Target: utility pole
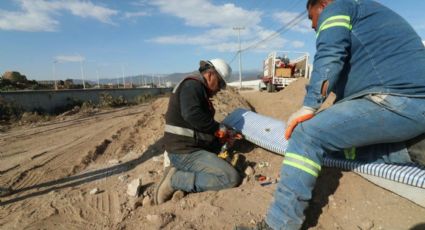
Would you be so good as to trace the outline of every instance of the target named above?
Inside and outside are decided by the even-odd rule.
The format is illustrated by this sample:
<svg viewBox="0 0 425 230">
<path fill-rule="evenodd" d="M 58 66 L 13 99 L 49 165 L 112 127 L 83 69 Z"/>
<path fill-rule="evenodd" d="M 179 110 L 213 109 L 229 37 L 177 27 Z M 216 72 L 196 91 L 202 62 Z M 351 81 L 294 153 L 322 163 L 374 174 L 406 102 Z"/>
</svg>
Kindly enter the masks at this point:
<svg viewBox="0 0 425 230">
<path fill-rule="evenodd" d="M 242 72 L 241 55 L 241 48 L 240 35 L 240 31 L 245 29 L 245 27 L 233 27 L 233 30 L 237 30 L 238 32 L 238 40 L 239 46 L 238 50 L 239 56 L 239 79 L 240 87 L 239 87 L 241 90 L 242 86 Z"/>
</svg>

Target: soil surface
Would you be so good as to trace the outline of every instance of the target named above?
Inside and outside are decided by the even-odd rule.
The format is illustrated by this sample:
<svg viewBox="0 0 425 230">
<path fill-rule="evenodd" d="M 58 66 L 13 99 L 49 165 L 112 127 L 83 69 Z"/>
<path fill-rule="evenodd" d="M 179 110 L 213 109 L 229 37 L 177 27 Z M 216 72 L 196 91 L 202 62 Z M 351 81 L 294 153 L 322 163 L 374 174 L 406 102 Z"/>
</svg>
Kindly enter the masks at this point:
<svg viewBox="0 0 425 230">
<path fill-rule="evenodd" d="M 0 133 L 0 186 L 13 188 L 14 194 L 0 198 L 0 229 L 231 229 L 236 225 L 252 226 L 264 218 L 268 206 L 272 200 L 276 184 L 261 186 L 254 176 L 260 174 L 273 180 L 278 177 L 283 157 L 244 142 L 237 143 L 253 170 L 238 188 L 192 194 L 175 193 L 172 200 L 156 207 L 152 202 L 152 194 L 163 173 L 163 144 L 161 138 L 163 133 L 164 117 L 168 103 L 168 97 L 162 97 L 145 104 L 117 109 L 99 110 L 88 113 L 67 113 L 47 121 L 15 126 Z M 345 172 L 332 168 L 324 168 L 317 184 L 304 228 L 313 229 L 419 229 L 425 226 L 425 209 L 397 195 L 378 187 L 352 172 Z M 286 120 L 290 114 L 301 106 L 305 90 L 306 80 L 300 79 L 278 93 L 250 91 L 225 90 L 214 98 L 217 120 L 221 120 L 236 108 L 246 108 L 279 119 Z M 134 197 L 127 193 L 128 186 L 134 179 L 141 180 L 140 196 Z"/>
</svg>

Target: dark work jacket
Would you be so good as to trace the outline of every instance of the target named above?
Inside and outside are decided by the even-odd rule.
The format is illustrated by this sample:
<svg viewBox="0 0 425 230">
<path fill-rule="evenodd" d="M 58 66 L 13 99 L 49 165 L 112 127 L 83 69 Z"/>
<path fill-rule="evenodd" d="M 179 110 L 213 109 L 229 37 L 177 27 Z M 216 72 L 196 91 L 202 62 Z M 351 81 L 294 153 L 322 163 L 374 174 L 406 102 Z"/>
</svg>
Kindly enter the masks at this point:
<svg viewBox="0 0 425 230">
<path fill-rule="evenodd" d="M 164 141 L 166 151 L 173 154 L 185 154 L 194 152 L 203 149 L 212 152 L 217 152 L 220 146 L 218 140 L 214 136 L 215 131 L 219 129 L 219 123 L 214 120 L 215 110 L 210 100 L 209 90 L 206 85 L 205 79 L 201 75 L 189 76 L 177 85 L 172 94 L 169 101 L 168 109 L 165 115 L 165 124 L 192 130 L 194 131 L 194 136 L 190 137 L 176 134 L 168 132 L 164 132 Z M 204 138 L 200 138 L 200 136 L 208 136 L 212 139 L 207 141 Z"/>
</svg>

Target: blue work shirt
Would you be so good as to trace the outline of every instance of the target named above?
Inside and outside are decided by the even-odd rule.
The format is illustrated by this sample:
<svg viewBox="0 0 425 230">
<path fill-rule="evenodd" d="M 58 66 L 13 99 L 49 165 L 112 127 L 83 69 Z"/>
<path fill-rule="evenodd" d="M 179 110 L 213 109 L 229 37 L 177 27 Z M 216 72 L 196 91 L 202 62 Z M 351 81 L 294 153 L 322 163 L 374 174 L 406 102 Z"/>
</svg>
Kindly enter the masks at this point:
<svg viewBox="0 0 425 230">
<path fill-rule="evenodd" d="M 425 97 L 425 48 L 419 36 L 409 24 L 398 14 L 386 7 L 374 1 L 368 0 L 334 0 L 321 13 L 318 23 L 316 47 L 317 51 L 314 59 L 312 76 L 307 89 L 307 94 L 304 100 L 304 105 L 313 108 L 319 108 L 325 98 L 321 94 L 321 89 L 325 80 L 329 82 L 327 94 L 332 91 L 337 95 L 337 101 L 342 100 L 344 101 L 369 94 L 384 94 L 403 95 L 411 97 Z"/>
</svg>

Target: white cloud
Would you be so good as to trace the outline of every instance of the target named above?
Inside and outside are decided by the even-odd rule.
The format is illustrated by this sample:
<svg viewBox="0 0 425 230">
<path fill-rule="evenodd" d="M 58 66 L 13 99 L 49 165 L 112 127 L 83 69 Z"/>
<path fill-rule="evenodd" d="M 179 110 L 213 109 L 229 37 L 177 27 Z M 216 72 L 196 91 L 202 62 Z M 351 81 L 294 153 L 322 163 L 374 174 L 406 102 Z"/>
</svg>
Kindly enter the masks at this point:
<svg viewBox="0 0 425 230">
<path fill-rule="evenodd" d="M 37 12 L 31 11 L 33 12 L 9 12 L 0 10 L 0 29 L 4 30 L 8 30 L 33 31 L 55 31 L 58 25 L 60 23 L 49 16 L 43 13 Z"/>
<path fill-rule="evenodd" d="M 152 42 L 163 44 L 194 45 L 200 45 L 207 49 L 216 50 L 226 52 L 236 52 L 239 45 L 237 41 L 238 32 L 232 28 L 236 26 L 243 26 L 246 28 L 240 31 L 241 34 L 242 48 L 247 47 L 275 32 L 266 30 L 260 26 L 262 12 L 256 11 L 250 11 L 231 4 L 215 5 L 206 0 L 191 0 L 179 1 L 157 0 L 149 3 L 159 8 L 162 13 L 174 16 L 182 19 L 186 25 L 194 27 L 207 27 L 208 29 L 201 34 L 195 35 L 173 35 L 157 37 L 150 40 Z M 284 38 L 278 37 L 272 41 L 258 45 L 257 49 L 272 49 L 275 47 L 281 48 L 284 42 Z"/>
<path fill-rule="evenodd" d="M 424 45 L 425 47 L 425 40 L 422 41 Z"/>
<path fill-rule="evenodd" d="M 80 55 L 60 55 L 58 56 L 57 56 L 53 59 L 57 62 L 63 63 L 64 62 L 80 62 L 85 60 L 85 57 L 84 57 Z"/>
<path fill-rule="evenodd" d="M 275 13 L 273 16 L 274 19 L 283 25 L 286 25 L 291 24 L 292 26 L 292 20 L 300 14 L 298 13 L 285 11 L 281 11 L 283 12 Z M 307 33 L 313 31 L 311 28 L 311 24 L 307 18 L 304 18 L 296 25 L 291 28 L 291 30 L 303 33 Z"/>
<path fill-rule="evenodd" d="M 193 36 L 185 35 L 172 35 L 170 36 L 163 36 L 155 38 L 149 41 L 151 41 L 156 43 L 165 44 L 183 44 L 200 45 L 204 45 L 208 44 L 212 42 L 212 40 L 208 38 L 204 35 Z"/>
<path fill-rule="evenodd" d="M 232 28 L 217 28 L 206 31 L 205 33 L 198 35 L 175 35 L 158 37 L 149 41 L 163 44 L 192 45 L 200 45 L 207 49 L 223 52 L 236 52 L 239 45 L 236 38 L 237 34 Z M 245 36 L 241 44 L 242 48 L 246 48 L 255 44 L 259 41 L 268 37 L 276 31 L 266 30 L 258 26 L 251 28 L 251 27 L 241 31 L 241 36 Z M 272 40 L 256 45 L 255 49 L 258 51 L 278 49 L 283 47 L 288 41 L 278 36 Z"/>
<path fill-rule="evenodd" d="M 142 11 L 138 11 L 140 12 L 125 12 L 124 14 L 124 18 L 128 18 L 126 19 L 133 18 L 147 16 L 149 15 L 149 13 Z"/>
<path fill-rule="evenodd" d="M 300 48 L 304 47 L 305 43 L 301 41 L 292 41 L 291 44 L 294 48 Z"/>
<path fill-rule="evenodd" d="M 68 1 L 64 0 L 57 1 L 35 0 L 16 0 L 20 7 L 20 11 L 10 11 L 0 10 L 0 29 L 7 30 L 32 31 L 55 31 L 59 25 L 58 21 L 53 17 L 59 15 L 61 11 L 69 11 L 72 15 L 85 18 L 91 18 L 99 21 L 105 23 L 113 24 L 111 17 L 119 13 L 114 10 L 101 6 L 96 5 L 89 1 L 71 0 Z"/>
<path fill-rule="evenodd" d="M 161 12 L 175 16 L 183 19 L 187 25 L 198 27 L 218 26 L 222 27 L 226 26 L 229 27 L 245 25 L 257 25 L 261 20 L 261 13 L 257 11 L 248 11 L 234 5 L 235 4 L 214 5 L 209 2 L 211 1 L 201 0 L 169 1 L 170 0 L 156 0 L 151 3 L 159 8 Z"/>
<path fill-rule="evenodd" d="M 111 17 L 119 13 L 115 10 L 114 10 L 100 6 L 94 5 L 93 3 L 85 1 L 62 1 L 61 4 L 63 9 L 66 10 L 70 10 L 73 15 L 78 16 L 85 18 L 92 18 L 102 22 L 105 23 L 113 24 Z"/>
<path fill-rule="evenodd" d="M 267 51 L 281 49 L 289 45 L 295 48 L 299 48 L 304 47 L 304 43 L 299 41 L 289 41 L 273 30 L 266 29 L 260 25 L 263 13 L 259 11 L 249 11 L 233 4 L 214 5 L 211 0 L 191 0 L 179 1 L 157 0 L 148 4 L 158 7 L 159 11 L 165 14 L 181 18 L 187 26 L 208 28 L 199 34 L 177 34 L 153 38 L 148 41 L 163 44 L 190 45 L 197 45 L 209 50 L 214 50 L 224 52 L 236 52 L 238 49 L 238 32 L 232 28 L 236 26 L 243 26 L 246 28 L 240 31 L 241 35 L 242 49 L 249 47 L 256 51 Z M 283 24 L 285 20 L 289 21 L 300 14 L 298 13 L 288 13 L 275 15 Z M 307 20 L 303 19 L 301 25 L 297 25 L 294 29 L 304 32 L 312 31 Z M 268 41 L 258 43 L 264 39 Z M 272 39 L 268 38 L 272 35 Z M 283 15 L 286 18 L 282 19 Z"/>
</svg>

